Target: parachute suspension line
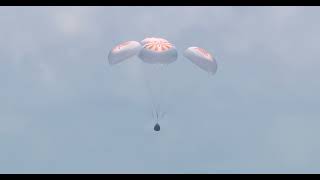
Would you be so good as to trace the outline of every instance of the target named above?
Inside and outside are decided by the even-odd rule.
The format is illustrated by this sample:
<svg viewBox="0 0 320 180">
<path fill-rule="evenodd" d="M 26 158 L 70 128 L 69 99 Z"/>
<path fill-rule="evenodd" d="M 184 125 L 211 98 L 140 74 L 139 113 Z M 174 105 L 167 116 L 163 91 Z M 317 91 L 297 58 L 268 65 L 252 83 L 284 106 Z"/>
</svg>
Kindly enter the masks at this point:
<svg viewBox="0 0 320 180">
<path fill-rule="evenodd" d="M 144 75 L 146 87 L 150 96 L 152 108 L 152 116 L 153 118 L 158 124 L 159 120 L 163 119 L 166 113 L 163 108 L 163 107 L 160 102 L 163 98 L 162 95 L 164 92 L 164 84 L 165 80 L 163 77 L 163 72 L 167 65 L 153 65 L 155 66 L 150 65 L 154 68 L 150 68 L 152 69 L 151 74 L 145 73 Z M 151 87 L 151 83 L 158 86 Z"/>
<path fill-rule="evenodd" d="M 161 120 L 164 116 L 165 113 L 164 110 L 162 103 L 159 101 L 164 100 L 163 93 L 164 95 L 164 88 L 165 86 L 163 82 L 164 81 L 166 80 L 163 77 L 163 70 L 164 66 L 162 63 L 160 66 L 158 65 L 155 66 L 156 70 L 156 74 L 157 78 L 156 78 L 158 82 L 157 83 L 159 88 L 158 89 L 159 93 L 157 95 L 158 97 L 157 102 L 156 106 L 157 105 L 156 109 L 157 113 L 157 121 Z"/>
<path fill-rule="evenodd" d="M 166 91 L 168 88 L 166 81 L 167 83 L 167 79 L 165 77 L 165 72 L 164 74 L 165 69 L 167 69 L 168 64 L 163 64 L 160 68 L 160 73 L 162 76 L 160 77 L 164 77 L 160 80 L 162 80 L 161 85 L 162 88 L 160 93 L 162 93 L 163 105 L 166 103 L 167 99 L 166 100 L 167 95 L 167 91 Z M 162 108 L 163 110 L 160 115 L 161 117 L 159 118 L 163 119 L 165 114 L 166 114 L 165 110 L 166 109 Z"/>
<path fill-rule="evenodd" d="M 158 97 L 156 107 L 157 117 L 157 121 L 158 121 L 164 118 L 165 113 L 166 114 L 163 103 L 165 102 L 160 103 L 162 102 L 159 101 L 165 101 L 165 92 L 166 86 L 164 82 L 166 82 L 166 79 L 164 77 L 164 72 L 163 72 L 167 65 L 163 64 L 159 64 L 161 65 L 155 65 L 156 70 L 155 70 L 157 78 L 157 83 L 159 88 L 158 89 L 159 93 L 157 95 Z"/>
<path fill-rule="evenodd" d="M 157 120 L 157 116 L 158 112 L 157 114 L 157 109 L 153 93 L 150 86 L 149 80 L 145 78 L 145 84 L 147 88 L 149 96 L 150 96 L 152 109 L 152 113 L 153 119 Z"/>
<path fill-rule="evenodd" d="M 159 111 L 159 104 L 155 101 L 157 101 L 155 97 L 154 91 L 152 89 L 150 83 L 150 81 L 154 81 L 149 79 L 152 78 L 152 75 L 149 74 L 145 71 L 148 71 L 148 68 L 145 69 L 143 69 L 144 75 L 143 73 L 144 82 L 146 86 L 147 92 L 148 90 L 148 95 L 150 96 L 152 111 L 152 117 L 158 124 L 159 118 L 160 117 L 159 114 L 160 114 Z M 144 66 L 144 64 L 141 65 Z"/>
</svg>

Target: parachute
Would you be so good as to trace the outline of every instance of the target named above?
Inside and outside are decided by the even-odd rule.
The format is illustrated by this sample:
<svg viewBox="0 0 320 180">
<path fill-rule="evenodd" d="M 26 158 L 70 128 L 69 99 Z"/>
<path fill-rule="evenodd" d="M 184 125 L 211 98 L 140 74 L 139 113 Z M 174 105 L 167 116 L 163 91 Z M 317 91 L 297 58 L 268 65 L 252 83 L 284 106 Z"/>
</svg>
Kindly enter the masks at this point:
<svg viewBox="0 0 320 180">
<path fill-rule="evenodd" d="M 217 70 L 217 65 L 216 61 L 210 53 L 203 49 L 198 47 L 188 47 L 184 52 L 184 56 L 188 59 L 193 63 L 202 69 L 208 72 L 209 73 L 215 74 Z"/>
<path fill-rule="evenodd" d="M 146 42 L 143 46 L 143 47 L 138 56 L 143 61 L 147 63 L 154 64 L 168 64 L 174 62 L 177 58 L 177 51 L 175 47 L 169 42 L 165 40 L 161 39 L 155 39 L 155 37 L 152 41 Z"/>
<path fill-rule="evenodd" d="M 172 63 L 176 61 L 178 57 L 178 53 L 176 47 L 166 39 L 154 37 L 150 37 L 146 38 L 139 42 L 135 41 L 128 41 L 120 44 L 113 48 L 109 53 L 108 59 L 110 65 L 117 64 L 130 58 L 137 55 L 141 61 L 148 71 L 144 72 L 146 73 L 143 77 L 144 78 L 150 95 L 151 95 L 153 112 L 152 113 L 153 118 L 157 121 L 154 127 L 154 131 L 160 131 L 160 126 L 157 122 L 164 117 L 165 112 L 161 111 L 159 99 L 164 99 L 162 98 L 156 99 L 157 95 L 153 91 L 158 90 L 163 93 L 163 88 L 167 86 L 161 84 L 164 82 L 157 79 L 157 73 L 161 73 L 158 77 L 162 77 L 166 74 L 161 74 L 166 66 L 164 66 Z M 211 74 L 215 74 L 217 70 L 217 65 L 216 61 L 211 54 L 207 51 L 201 48 L 197 47 L 189 47 L 184 51 L 183 55 L 188 59 L 194 64 L 203 70 Z M 153 85 L 158 85 L 158 87 L 153 89 L 149 86 L 153 83 L 156 83 Z M 169 79 L 165 79 L 164 83 L 165 82 Z M 151 73 L 147 74 L 146 72 Z"/>
<path fill-rule="evenodd" d="M 108 57 L 109 63 L 111 65 L 117 64 L 130 58 L 131 57 L 135 56 L 139 52 L 141 48 L 141 44 L 139 42 L 135 41 L 126 41 L 128 42 L 124 42 L 118 45 L 111 50 Z"/>
</svg>

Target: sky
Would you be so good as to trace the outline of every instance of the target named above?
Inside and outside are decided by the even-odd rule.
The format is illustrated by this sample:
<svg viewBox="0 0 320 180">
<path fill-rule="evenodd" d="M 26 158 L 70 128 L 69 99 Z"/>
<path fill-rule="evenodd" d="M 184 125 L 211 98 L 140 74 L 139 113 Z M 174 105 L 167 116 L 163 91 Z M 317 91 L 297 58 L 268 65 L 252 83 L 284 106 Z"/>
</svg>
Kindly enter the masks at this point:
<svg viewBox="0 0 320 180">
<path fill-rule="evenodd" d="M 319 7 L 231 7 L 185 7 L 181 6 L 167 7 L 33 7 L 0 7 L 0 173 L 274 173 L 320 173 L 320 118 L 319 48 L 320 36 Z M 152 76 L 153 68 L 144 64 L 136 57 L 114 66 L 109 66 L 107 58 L 109 51 L 118 43 L 129 40 L 139 41 L 151 36 L 166 38 L 178 48 L 178 60 L 162 69 L 157 76 Z M 183 57 L 182 52 L 190 46 L 199 46 L 212 53 L 218 64 L 218 72 L 212 77 Z M 166 115 L 160 122 L 161 132 L 154 132 L 150 96 L 145 85 L 146 77 L 150 79 L 159 101 Z"/>
</svg>

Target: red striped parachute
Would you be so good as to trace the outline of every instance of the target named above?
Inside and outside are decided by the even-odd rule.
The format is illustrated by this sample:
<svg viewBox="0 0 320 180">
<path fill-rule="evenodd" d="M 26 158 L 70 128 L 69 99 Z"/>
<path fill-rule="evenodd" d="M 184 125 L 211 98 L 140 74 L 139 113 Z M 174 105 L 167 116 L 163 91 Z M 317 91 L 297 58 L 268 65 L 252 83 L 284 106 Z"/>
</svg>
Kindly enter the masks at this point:
<svg viewBox="0 0 320 180">
<path fill-rule="evenodd" d="M 139 54 L 139 58 L 143 61 L 147 63 L 154 64 L 168 64 L 174 62 L 177 58 L 177 51 L 175 47 L 169 42 L 163 39 L 154 39 L 144 43 L 143 47 L 140 52 Z"/>
</svg>

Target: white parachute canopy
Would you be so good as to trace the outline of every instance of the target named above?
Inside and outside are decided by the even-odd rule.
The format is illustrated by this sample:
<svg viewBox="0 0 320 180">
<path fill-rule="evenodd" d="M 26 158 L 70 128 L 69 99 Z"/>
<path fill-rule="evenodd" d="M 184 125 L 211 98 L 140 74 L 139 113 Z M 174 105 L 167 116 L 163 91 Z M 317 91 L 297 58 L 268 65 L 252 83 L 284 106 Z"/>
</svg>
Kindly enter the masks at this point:
<svg viewBox="0 0 320 180">
<path fill-rule="evenodd" d="M 203 49 L 198 47 L 188 47 L 184 52 L 184 56 L 188 59 L 193 63 L 202 69 L 210 73 L 215 74 L 217 70 L 217 63 L 216 61 L 210 53 Z"/>
<path fill-rule="evenodd" d="M 130 58 L 131 57 L 136 56 L 134 55 L 138 54 L 142 47 L 140 43 L 136 41 L 127 41 L 120 44 L 115 47 L 110 51 L 108 56 L 109 64 L 112 65 L 117 64 Z"/>
<path fill-rule="evenodd" d="M 139 53 L 138 57 L 144 62 L 146 63 L 153 64 L 168 64 L 173 62 L 177 60 L 178 54 L 176 48 L 168 41 L 162 38 L 147 38 L 143 40 L 142 39 L 141 44 L 143 44 L 143 47 Z"/>
</svg>

